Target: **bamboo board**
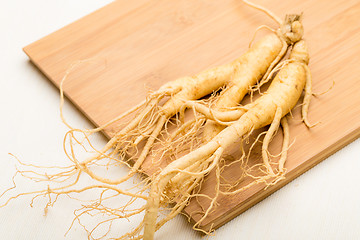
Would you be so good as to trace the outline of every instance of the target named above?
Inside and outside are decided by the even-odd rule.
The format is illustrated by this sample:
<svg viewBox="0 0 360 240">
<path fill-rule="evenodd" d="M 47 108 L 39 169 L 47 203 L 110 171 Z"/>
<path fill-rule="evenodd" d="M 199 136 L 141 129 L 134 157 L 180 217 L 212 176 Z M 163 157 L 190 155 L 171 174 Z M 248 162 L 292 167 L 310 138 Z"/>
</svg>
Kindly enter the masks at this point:
<svg viewBox="0 0 360 240">
<path fill-rule="evenodd" d="M 156 89 L 164 83 L 182 76 L 192 75 L 210 67 L 226 63 L 240 56 L 246 49 L 257 27 L 264 24 L 276 27 L 270 18 L 236 0 L 215 1 L 165 0 L 152 1 L 146 0 L 129 1 L 119 0 L 25 47 L 24 50 L 31 60 L 57 87 L 67 69 L 79 60 L 90 59 L 74 67 L 64 86 L 66 96 L 96 125 L 101 125 L 120 114 L 144 99 L 147 89 Z M 288 171 L 286 180 L 264 190 L 264 186 L 258 185 L 232 197 L 220 197 L 218 207 L 199 226 L 203 229 L 216 228 L 222 225 L 275 191 L 360 135 L 360 86 L 357 79 L 360 74 L 360 25 L 358 19 L 360 12 L 360 3 L 356 0 L 316 1 L 304 0 L 282 1 L 278 0 L 270 1 L 258 0 L 257 3 L 267 7 L 279 16 L 289 13 L 304 12 L 305 37 L 309 45 L 311 56 L 310 66 L 313 77 L 314 92 L 323 92 L 335 82 L 333 89 L 312 101 L 309 116 L 312 122 L 322 121 L 320 125 L 309 130 L 300 121 L 298 109 L 293 112 L 294 117 L 290 122 L 292 140 L 297 138 L 289 152 L 286 167 Z M 194 214 L 200 208 L 196 201 L 192 201 L 185 211 L 192 216 L 193 221 L 199 220 L 202 215 Z M 214 187 L 214 177 L 210 174 L 203 186 L 202 191 L 211 195 Z M 276 136 L 269 151 L 276 152 L 281 144 L 281 138 Z M 232 168 L 222 173 L 226 177 L 237 176 L 236 168 Z M 106 129 L 105 134 L 109 136 L 117 129 Z"/>
</svg>

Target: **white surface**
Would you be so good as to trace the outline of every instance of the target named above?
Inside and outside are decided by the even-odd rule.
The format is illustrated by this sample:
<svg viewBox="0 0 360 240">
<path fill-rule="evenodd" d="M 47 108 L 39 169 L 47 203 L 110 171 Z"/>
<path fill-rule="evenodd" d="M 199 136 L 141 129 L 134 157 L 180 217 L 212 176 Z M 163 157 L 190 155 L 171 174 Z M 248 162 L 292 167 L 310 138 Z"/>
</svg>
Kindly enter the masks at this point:
<svg viewBox="0 0 360 240">
<path fill-rule="evenodd" d="M 60 121 L 59 112 L 59 91 L 29 62 L 27 57 L 22 51 L 22 47 L 105 5 L 110 0 L 31 0 L 33 1 L 17 0 L 13 1 L 3 1 L 0 10 L 0 63 L 1 83 L 0 106 L 1 111 L 0 166 L 0 192 L 11 186 L 11 178 L 15 171 L 15 161 L 8 153 L 13 153 L 23 161 L 40 165 L 63 164 L 65 156 L 62 150 L 62 138 L 67 129 Z M 358 239 L 360 235 L 360 141 L 359 139 L 332 156 L 218 230 L 212 239 Z M 29 207 L 30 198 L 25 197 L 14 201 L 4 208 L 0 208 L 0 231 L 1 239 L 62 239 L 73 218 L 73 210 L 72 201 L 60 199 L 59 203 L 49 210 L 48 216 L 44 216 L 43 209 L 47 200 L 40 197 L 33 208 Z M 194 233 L 183 217 L 179 216 L 164 227 L 157 235 L 158 239 L 202 239 L 201 235 Z M 67 103 L 65 111 L 65 115 L 74 126 L 83 127 L 91 126 L 77 110 Z M 87 235 L 76 223 L 73 229 L 65 239 L 87 239 Z M 18 191 L 29 191 L 29 187 L 22 179 L 18 178 Z M 0 206 L 6 200 L 1 197 Z M 98 143 L 103 143 L 103 139 L 99 138 Z"/>
</svg>

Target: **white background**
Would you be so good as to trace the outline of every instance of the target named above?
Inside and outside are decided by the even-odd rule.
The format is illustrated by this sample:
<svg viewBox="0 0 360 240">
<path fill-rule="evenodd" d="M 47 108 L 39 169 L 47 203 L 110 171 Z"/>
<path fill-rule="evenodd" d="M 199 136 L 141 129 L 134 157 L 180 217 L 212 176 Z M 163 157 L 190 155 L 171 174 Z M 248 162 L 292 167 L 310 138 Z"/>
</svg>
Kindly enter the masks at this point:
<svg viewBox="0 0 360 240">
<path fill-rule="evenodd" d="M 61 165 L 65 158 L 62 148 L 62 138 L 67 129 L 60 121 L 59 112 L 59 97 L 58 90 L 31 64 L 22 50 L 23 47 L 42 37 L 107 4 L 109 0 L 17 0 L 13 1 L 2 1 L 0 9 L 0 107 L 1 111 L 0 124 L 1 128 L 0 139 L 0 192 L 11 186 L 11 178 L 15 171 L 15 160 L 7 153 L 13 153 L 23 161 L 40 165 Z M 216 231 L 216 235 L 211 239 L 360 239 L 360 140 L 358 139 L 326 160 Z M 26 197 L 14 201 L 4 208 L 0 208 L 0 239 L 65 239 L 64 235 L 73 218 L 71 204 L 61 201 L 45 216 L 43 210 L 46 200 L 40 198 L 32 209 L 29 205 L 30 198 Z M 186 222 L 184 217 L 179 216 L 164 227 L 157 235 L 161 239 L 202 239 L 201 235 L 195 233 Z M 67 101 L 65 111 L 65 115 L 73 125 L 80 127 L 91 127 L 87 120 Z M 72 231 L 67 235 L 66 239 L 87 239 L 87 234 L 76 224 Z M 19 191 L 29 191 L 28 185 L 20 177 L 17 181 Z M 103 144 L 104 140 L 100 137 L 97 144 Z M 5 202 L 4 196 L 0 201 L 0 205 Z"/>
</svg>

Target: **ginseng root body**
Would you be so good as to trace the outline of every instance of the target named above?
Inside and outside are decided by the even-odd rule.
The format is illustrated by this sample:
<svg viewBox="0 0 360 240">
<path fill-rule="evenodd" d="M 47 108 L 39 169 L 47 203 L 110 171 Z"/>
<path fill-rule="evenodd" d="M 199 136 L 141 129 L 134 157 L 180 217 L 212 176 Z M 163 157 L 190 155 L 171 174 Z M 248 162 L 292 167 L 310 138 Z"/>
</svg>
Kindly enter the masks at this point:
<svg viewBox="0 0 360 240">
<path fill-rule="evenodd" d="M 223 151 L 254 129 L 258 129 L 281 119 L 293 108 L 298 101 L 306 84 L 311 81 L 308 66 L 309 57 L 307 47 L 305 41 L 301 40 L 296 43 L 293 48 L 288 62 L 279 72 L 273 80 L 267 91 L 263 95 L 253 102 L 246 112 L 239 119 L 223 130 L 211 140 L 202 146 L 188 154 L 172 162 L 155 177 L 152 182 L 151 187 L 150 197 L 148 201 L 144 224 L 145 228 L 144 233 L 144 239 L 153 239 L 155 232 L 159 226 L 156 222 L 158 211 L 161 201 L 161 196 L 168 183 L 174 185 L 181 184 L 173 181 L 177 179 L 184 181 L 184 177 L 191 178 L 193 182 L 196 182 L 206 174 L 217 166 L 214 162 L 218 161 Z M 269 164 L 265 164 L 271 177 L 276 176 Z M 177 203 L 177 211 L 185 207 L 186 202 Z M 188 188 L 189 193 L 194 189 Z M 170 218 L 174 214 L 169 214 Z M 281 169 L 277 172 L 282 173 Z"/>
<path fill-rule="evenodd" d="M 114 135 L 102 150 L 98 151 L 94 156 L 78 163 L 79 169 L 86 173 L 96 180 L 109 184 L 118 184 L 127 180 L 138 171 L 151 150 L 155 142 L 160 140 L 158 137 L 172 117 L 187 108 L 194 107 L 189 102 L 193 100 L 197 100 L 222 88 L 227 92 L 233 92 L 229 97 L 228 94 L 221 94 L 220 101 L 225 102 L 239 102 L 239 96 L 241 99 L 246 91 L 268 73 L 281 58 L 287 47 L 285 40 L 279 38 L 278 34 L 271 33 L 262 38 L 246 51 L 241 57 L 230 63 L 204 71 L 197 75 L 189 77 L 184 77 L 168 83 L 162 86 L 158 91 L 150 93 L 146 101 L 119 117 L 117 121 L 137 110 L 137 115 Z M 135 163 L 131 168 L 128 175 L 115 180 L 104 178 L 95 174 L 89 166 L 104 158 L 112 158 L 116 155 L 125 158 L 133 155 L 132 152 L 141 142 L 145 142 L 144 146 L 139 153 L 131 158 Z M 213 109 L 218 113 L 217 117 L 227 120 L 227 114 Z M 92 131 L 86 131 L 90 133 L 104 129 L 103 128 Z M 207 115 L 206 117 L 212 118 L 214 116 Z M 229 107 L 234 106 L 231 103 Z M 164 104 L 165 97 L 167 99 Z"/>
<path fill-rule="evenodd" d="M 204 196 L 211 200 L 208 208 L 204 210 L 202 218 L 195 224 L 194 228 L 202 222 L 216 206 L 219 194 L 229 195 L 238 193 L 257 183 L 274 184 L 285 177 L 285 163 L 289 146 L 289 129 L 286 116 L 295 106 L 304 91 L 304 99 L 302 105 L 302 119 L 306 126 L 310 126 L 307 116 L 311 95 L 311 75 L 308 67 L 309 57 L 307 46 L 303 38 L 303 29 L 300 15 L 287 15 L 283 23 L 276 19 L 279 24 L 279 29 L 265 36 L 255 43 L 241 56 L 233 62 L 204 71 L 196 75 L 182 78 L 167 83 L 158 90 L 149 93 L 144 101 L 106 124 L 96 129 L 82 130 L 73 128 L 63 120 L 70 129 L 65 136 L 64 143 L 65 153 L 72 163 L 67 167 L 50 167 L 59 171 L 54 174 L 18 170 L 13 179 L 14 186 L 0 195 L 0 199 L 16 186 L 14 178 L 17 174 L 36 181 L 54 182 L 61 185 L 48 185 L 47 189 L 19 194 L 8 199 L 0 208 L 7 205 L 9 201 L 23 195 L 35 194 L 34 199 L 40 196 L 46 196 L 49 200 L 45 210 L 54 204 L 60 195 L 70 196 L 91 190 L 100 193 L 95 200 L 84 200 L 82 207 L 74 212 L 76 216 L 74 220 L 79 222 L 89 234 L 89 239 L 99 239 L 93 236 L 94 232 L 104 224 L 109 224 L 109 229 L 103 237 L 107 236 L 114 221 L 125 219 L 144 213 L 144 217 L 138 226 L 118 239 L 139 239 L 152 240 L 157 230 L 185 208 L 206 176 L 211 172 L 215 172 L 216 182 L 214 197 Z M 262 151 L 261 176 L 256 176 L 256 180 L 243 187 L 230 191 L 221 190 L 221 161 L 229 148 L 245 139 L 255 130 L 270 125 L 262 140 Z M 143 164 L 146 159 L 155 165 L 169 152 L 177 148 L 179 144 L 180 154 L 168 154 L 167 165 L 158 168 L 134 188 L 124 189 L 120 185 L 138 173 L 143 173 Z M 102 149 L 98 150 L 91 144 L 90 135 L 101 131 L 127 118 L 131 118 L 113 136 Z M 277 163 L 269 161 L 268 145 L 280 126 L 283 130 L 283 146 Z M 124 176 L 111 179 L 102 171 L 112 166 L 129 166 L 129 172 Z M 80 222 L 81 216 L 107 216 L 89 232 Z M 260 97 L 246 105 L 239 105 L 245 95 L 259 90 Z M 129 199 L 120 207 L 113 207 L 106 204 L 110 200 L 115 200 L 121 196 Z M 180 149 L 190 138 L 201 135 L 202 140 L 186 149 Z M 77 189 L 84 174 L 96 183 Z M 75 146 L 91 154 L 89 158 L 78 159 Z M 194 118 L 188 121 L 183 120 L 185 109 L 193 110 Z M 260 93 L 260 86 L 272 80 L 268 88 L 264 93 Z M 292 47 L 289 59 L 280 62 L 290 47 Z M 133 207 L 138 200 L 147 202 L 140 207 Z M 164 209 L 168 212 L 159 220 L 159 212 Z M 175 126 L 174 132 L 167 131 L 169 125 Z M 271 15 L 268 11 L 243 1 Z M 19 163 L 34 169 L 35 165 Z M 161 155 L 160 159 L 155 159 L 160 151 Z M 211 94 L 208 100 L 201 99 Z M 60 88 L 62 96 L 62 81 Z M 160 147 L 154 148 L 155 143 Z"/>
<path fill-rule="evenodd" d="M 245 65 L 241 66 L 234 76 L 234 81 L 225 88 L 217 99 L 213 107 L 214 110 L 222 111 L 226 111 L 233 108 L 238 107 L 240 103 L 246 94 L 253 91 L 251 87 L 258 83 L 255 89 L 258 90 L 260 86 L 267 82 L 268 82 L 275 65 L 285 56 L 287 48 L 303 38 L 303 27 L 301 21 L 301 15 L 292 14 L 294 15 L 287 15 L 284 22 L 279 22 L 280 26 L 278 30 L 273 32 L 273 38 L 277 38 L 281 45 L 276 48 L 273 47 L 274 51 L 274 56 L 271 64 L 266 71 L 263 71 L 260 76 L 256 75 L 260 73 L 255 70 Z M 219 124 L 212 120 L 208 120 L 204 130 L 204 137 L 205 141 L 209 141 L 225 128 L 223 125 Z M 264 57 L 260 53 L 258 62 L 261 62 Z M 274 39 L 273 42 L 277 42 Z"/>
</svg>

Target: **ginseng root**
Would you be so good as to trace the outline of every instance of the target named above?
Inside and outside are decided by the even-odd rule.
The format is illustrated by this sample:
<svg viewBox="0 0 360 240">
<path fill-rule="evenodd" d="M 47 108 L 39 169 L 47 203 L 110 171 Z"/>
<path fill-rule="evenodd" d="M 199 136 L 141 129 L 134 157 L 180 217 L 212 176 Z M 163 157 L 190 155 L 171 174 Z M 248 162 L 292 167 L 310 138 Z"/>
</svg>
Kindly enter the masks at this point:
<svg viewBox="0 0 360 240">
<path fill-rule="evenodd" d="M 277 31 L 271 30 L 275 33 L 268 34 L 273 37 L 266 36 L 263 40 L 268 42 L 269 48 L 274 52 L 270 59 L 267 55 L 263 56 L 261 52 L 258 59 L 269 64 L 267 68 L 262 68 L 262 72 L 258 71 L 251 66 L 242 65 L 235 73 L 233 82 L 225 88 L 217 99 L 213 107 L 214 110 L 225 111 L 234 107 L 238 106 L 246 94 L 261 89 L 259 88 L 269 80 L 275 67 L 285 54 L 288 47 L 302 39 L 303 33 L 303 27 L 301 21 L 301 15 L 292 14 L 286 16 L 284 21 L 279 20 L 275 15 L 265 8 L 244 0 L 244 2 L 248 5 L 264 12 L 275 20 L 279 25 L 279 29 L 275 30 Z M 221 131 L 225 127 L 211 120 L 208 120 L 204 129 L 204 137 L 205 141 L 209 141 Z M 274 43 L 280 43 L 280 45 L 275 45 Z M 257 83 L 256 88 L 252 87 Z"/>
<path fill-rule="evenodd" d="M 157 226 L 156 221 L 159 207 L 165 201 L 169 204 L 169 199 L 165 200 L 163 196 L 165 189 L 181 184 L 181 182 L 175 182 L 176 178 L 183 180 L 183 176 L 190 178 L 201 179 L 207 173 L 216 167 L 223 151 L 254 129 L 258 129 L 267 125 L 272 124 L 273 128 L 269 130 L 270 134 L 264 141 L 264 151 L 266 154 L 266 148 L 273 132 L 278 128 L 280 120 L 295 106 L 298 101 L 305 86 L 309 81 L 309 70 L 307 65 L 309 60 L 308 51 L 305 41 L 300 40 L 293 47 L 289 62 L 281 69 L 272 82 L 266 93 L 252 103 L 250 108 L 235 122 L 223 130 L 207 143 L 188 154 L 174 161 L 161 171 L 161 173 L 152 179 L 150 197 L 146 209 L 146 214 L 144 220 L 144 239 L 153 239 Z M 264 163 L 269 173 L 261 179 L 254 181 L 251 185 L 258 183 L 277 176 L 268 162 Z M 277 172 L 283 172 L 283 159 L 280 165 L 281 170 Z M 286 126 L 286 120 L 282 120 L 282 124 Z M 239 190 L 226 194 L 233 194 L 239 192 Z M 208 164 L 201 164 L 211 160 Z M 191 169 L 193 165 L 202 167 L 195 167 Z M 286 129 L 283 134 L 288 134 Z M 174 197 L 171 201 L 177 201 Z"/>
<path fill-rule="evenodd" d="M 242 91 L 243 87 L 247 89 L 261 79 L 279 60 L 283 55 L 286 50 L 287 46 L 284 39 L 275 34 L 269 34 L 249 48 L 242 56 L 231 63 L 208 70 L 194 76 L 181 78 L 168 83 L 161 87 L 158 91 L 150 93 L 146 101 L 134 110 L 130 110 L 125 114 L 116 119 L 117 122 L 136 110 L 137 114 L 133 119 L 113 136 L 103 149 L 99 150 L 95 155 L 83 161 L 72 158 L 71 159 L 79 169 L 97 180 L 107 184 L 118 184 L 127 180 L 137 172 L 139 172 L 141 167 L 155 142 L 160 140 L 158 137 L 162 131 L 166 131 L 166 126 L 172 117 L 187 108 L 193 108 L 201 112 L 201 109 L 206 109 L 206 107 L 201 108 L 200 104 L 192 104 L 191 101 L 199 99 L 221 88 L 226 87 L 225 92 L 232 92 L 232 97 Z M 100 160 L 106 158 L 112 159 L 117 155 L 128 160 L 133 160 L 134 164 L 130 169 L 129 174 L 119 179 L 110 179 L 99 176 L 90 169 L 90 166 Z M 216 108 L 214 111 L 204 110 L 201 114 L 210 113 L 205 116 L 211 119 L 217 120 L 218 124 L 223 119 L 227 117 L 234 120 L 233 113 L 236 113 L 237 119 L 241 114 L 237 111 L 233 111 L 228 114 L 221 114 Z M 71 129 L 67 137 L 73 137 L 72 132 L 77 131 L 82 132 L 88 136 L 93 133 L 104 129 L 104 127 L 93 130 L 84 130 Z M 133 154 L 137 149 L 138 143 L 146 143 L 139 153 Z M 188 137 L 193 137 L 196 132 L 192 133 L 188 133 L 185 131 L 178 131 L 174 134 L 187 133 Z M 233 102 L 230 107 L 239 99 L 231 100 L 226 95 L 221 94 Z M 170 137 L 170 145 L 172 142 L 175 137 Z"/>
<path fill-rule="evenodd" d="M 103 126 L 90 130 L 83 130 L 72 128 L 67 132 L 64 142 L 65 152 L 73 164 L 68 167 L 60 168 L 60 173 L 48 174 L 39 174 L 34 171 L 17 171 L 16 175 L 21 175 L 32 180 L 65 183 L 62 187 L 49 187 L 43 190 L 20 194 L 11 198 L 0 207 L 5 206 L 11 200 L 23 195 L 48 196 L 49 202 L 46 207 L 52 206 L 60 195 L 69 195 L 95 190 L 100 191 L 99 197 L 75 212 L 75 222 L 83 215 L 96 215 L 100 213 L 110 217 L 97 225 L 92 231 L 88 231 L 90 239 L 97 227 L 104 223 L 111 223 L 117 219 L 126 218 L 145 212 L 144 220 L 130 232 L 118 239 L 141 239 L 152 240 L 156 231 L 163 225 L 182 211 L 192 197 L 199 195 L 196 190 L 201 184 L 205 176 L 214 171 L 217 179 L 215 196 L 210 198 L 210 204 L 203 216 L 195 225 L 200 223 L 216 205 L 217 198 L 221 194 L 230 195 L 238 193 L 258 183 L 274 184 L 283 178 L 286 171 L 285 163 L 289 146 L 289 128 L 285 117 L 297 103 L 303 91 L 306 91 L 302 108 L 302 117 L 305 124 L 310 127 L 307 117 L 311 94 L 311 76 L 308 66 L 309 58 L 306 42 L 302 40 L 303 32 L 300 15 L 288 15 L 283 23 L 270 13 L 280 24 L 280 28 L 272 33 L 267 35 L 248 49 L 241 57 L 230 63 L 200 73 L 194 76 L 181 78 L 163 85 L 158 91 L 150 92 L 144 101 Z M 220 187 L 220 163 L 227 149 L 240 140 L 244 139 L 254 131 L 270 124 L 263 140 L 262 152 L 264 175 L 244 187 L 231 191 L 223 191 Z M 137 173 L 142 172 L 141 168 L 146 158 L 153 162 L 151 152 L 155 143 L 169 143 L 170 148 L 177 141 L 181 142 L 185 140 L 179 136 L 183 135 L 188 138 L 196 135 L 198 130 L 205 122 L 204 141 L 200 146 L 191 146 L 189 153 L 175 159 L 138 184 L 138 188 L 122 190 L 118 185 L 128 180 Z M 106 145 L 98 151 L 91 143 L 89 136 L 132 115 L 131 120 L 116 132 Z M 95 173 L 94 166 L 102 166 L 104 159 L 130 167 L 129 173 L 117 179 L 111 179 Z M 280 126 L 283 130 L 283 144 L 280 159 L 276 165 L 269 160 L 268 146 Z M 278 71 L 267 90 L 256 100 L 244 106 L 239 107 L 239 103 L 255 84 L 257 89 L 269 80 L 275 71 Z M 75 155 L 74 144 L 82 146 L 85 140 L 95 152 L 92 156 L 82 161 Z M 122 207 L 110 207 L 105 204 L 108 200 L 112 200 L 121 195 L 129 198 Z M 94 180 L 96 184 L 76 189 L 83 172 Z M 221 94 L 210 97 L 216 104 L 208 106 L 198 100 L 222 88 Z M 193 109 L 195 119 L 188 122 L 181 121 L 185 109 Z M 159 210 L 173 203 L 168 214 L 158 221 Z M 175 122 L 182 122 L 172 134 L 167 135 L 167 126 Z M 290 45 L 293 45 L 289 59 L 279 64 Z M 132 209 L 132 205 L 137 199 L 146 201 L 145 205 Z M 74 134 L 83 133 L 84 139 L 80 141 Z M 68 140 L 70 149 L 65 147 Z M 9 192 L 5 191 L 0 197 Z"/>
</svg>

